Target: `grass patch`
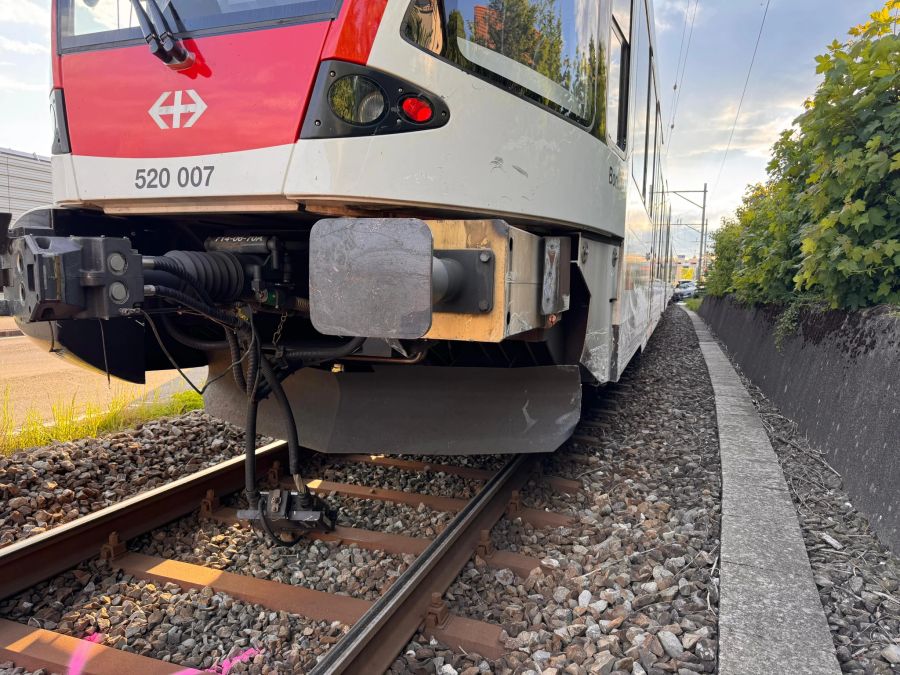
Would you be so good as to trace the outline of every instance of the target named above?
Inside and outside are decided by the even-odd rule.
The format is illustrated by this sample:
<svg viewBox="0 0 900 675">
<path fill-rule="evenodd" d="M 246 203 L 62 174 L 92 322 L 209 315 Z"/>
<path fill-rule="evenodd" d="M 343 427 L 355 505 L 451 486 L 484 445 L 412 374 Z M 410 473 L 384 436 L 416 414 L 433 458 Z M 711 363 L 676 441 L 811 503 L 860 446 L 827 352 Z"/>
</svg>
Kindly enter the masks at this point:
<svg viewBox="0 0 900 675">
<path fill-rule="evenodd" d="M 703 301 L 703 298 L 690 298 L 684 301 L 687 308 L 694 312 L 698 312 Z"/>
<path fill-rule="evenodd" d="M 202 397 L 193 391 L 180 392 L 163 401 L 157 398 L 141 399 L 134 402 L 131 396 L 123 393 L 115 394 L 106 410 L 95 404 L 89 404 L 79 410 L 75 397 L 70 401 L 60 401 L 52 405 L 52 420 L 46 423 L 36 410 L 29 410 L 22 425 L 15 429 L 10 403 L 10 393 L 7 386 L 0 400 L 0 453 L 8 454 L 19 450 L 46 445 L 53 442 L 62 442 L 96 437 L 102 434 L 120 431 L 154 419 L 181 414 L 204 407 Z"/>
</svg>

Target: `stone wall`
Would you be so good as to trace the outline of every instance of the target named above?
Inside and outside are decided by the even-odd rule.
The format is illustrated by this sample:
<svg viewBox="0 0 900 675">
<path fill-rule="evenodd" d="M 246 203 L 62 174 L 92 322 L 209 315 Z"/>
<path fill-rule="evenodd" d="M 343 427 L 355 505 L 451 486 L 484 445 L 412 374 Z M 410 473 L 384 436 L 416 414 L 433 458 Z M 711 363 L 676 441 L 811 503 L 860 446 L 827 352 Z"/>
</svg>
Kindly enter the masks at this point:
<svg viewBox="0 0 900 675">
<path fill-rule="evenodd" d="M 783 339 L 780 349 L 776 347 L 775 332 L 779 311 L 771 307 L 746 308 L 728 298 L 707 297 L 699 313 L 724 344 L 746 375 L 806 434 L 812 445 L 827 453 L 828 461 L 841 473 L 855 506 L 869 517 L 872 526 L 884 543 L 900 554 L 900 307 L 880 307 L 858 312 L 831 311 L 823 313 L 802 312 L 796 330 Z"/>
</svg>

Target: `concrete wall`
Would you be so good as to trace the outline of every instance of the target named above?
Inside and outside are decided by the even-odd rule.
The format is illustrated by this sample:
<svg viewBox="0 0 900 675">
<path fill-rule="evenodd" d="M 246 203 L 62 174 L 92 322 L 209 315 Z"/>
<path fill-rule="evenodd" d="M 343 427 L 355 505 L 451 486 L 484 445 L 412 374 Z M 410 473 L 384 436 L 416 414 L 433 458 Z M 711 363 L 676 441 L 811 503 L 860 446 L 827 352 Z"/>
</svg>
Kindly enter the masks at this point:
<svg viewBox="0 0 900 675">
<path fill-rule="evenodd" d="M 771 307 L 745 308 L 728 298 L 706 298 L 699 313 L 727 347 L 746 375 L 806 434 L 813 446 L 827 452 L 829 462 L 841 473 L 855 506 L 868 516 L 871 524 L 884 543 L 900 554 L 900 308 L 879 307 L 859 312 L 830 311 L 823 314 L 802 313 L 798 329 L 776 350 L 774 332 L 779 313 Z"/>
</svg>

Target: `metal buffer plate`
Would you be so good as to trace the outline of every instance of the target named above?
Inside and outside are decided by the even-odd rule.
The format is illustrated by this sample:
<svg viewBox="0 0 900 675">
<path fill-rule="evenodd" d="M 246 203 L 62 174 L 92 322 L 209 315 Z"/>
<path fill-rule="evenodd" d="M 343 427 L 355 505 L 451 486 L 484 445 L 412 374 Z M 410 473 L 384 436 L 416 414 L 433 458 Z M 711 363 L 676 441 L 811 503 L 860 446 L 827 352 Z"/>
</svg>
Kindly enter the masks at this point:
<svg viewBox="0 0 900 675">
<path fill-rule="evenodd" d="M 331 335 L 410 339 L 422 337 L 430 330 L 432 319 L 432 267 L 433 241 L 431 231 L 423 221 L 416 219 L 374 219 L 341 218 L 320 220 L 312 229 L 310 241 L 310 286 L 311 320 L 316 329 L 323 334 Z"/>
</svg>

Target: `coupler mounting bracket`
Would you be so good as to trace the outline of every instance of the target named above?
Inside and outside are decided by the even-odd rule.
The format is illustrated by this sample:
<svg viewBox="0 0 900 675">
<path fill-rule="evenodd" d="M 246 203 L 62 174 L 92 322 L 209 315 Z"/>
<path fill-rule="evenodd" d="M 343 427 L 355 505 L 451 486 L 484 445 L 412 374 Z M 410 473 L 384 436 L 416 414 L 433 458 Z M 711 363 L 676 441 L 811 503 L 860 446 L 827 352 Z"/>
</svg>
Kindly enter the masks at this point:
<svg viewBox="0 0 900 675">
<path fill-rule="evenodd" d="M 281 489 L 274 489 L 260 493 L 259 509 L 243 509 L 238 511 L 238 519 L 260 524 L 273 536 L 283 533 L 302 534 L 315 531 L 334 531 L 337 521 L 337 513 L 318 497 L 308 492 L 304 493 Z"/>
</svg>

